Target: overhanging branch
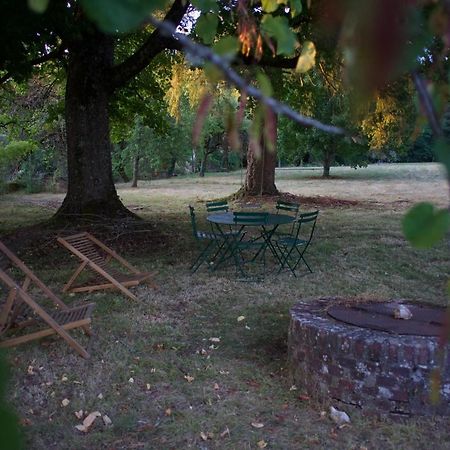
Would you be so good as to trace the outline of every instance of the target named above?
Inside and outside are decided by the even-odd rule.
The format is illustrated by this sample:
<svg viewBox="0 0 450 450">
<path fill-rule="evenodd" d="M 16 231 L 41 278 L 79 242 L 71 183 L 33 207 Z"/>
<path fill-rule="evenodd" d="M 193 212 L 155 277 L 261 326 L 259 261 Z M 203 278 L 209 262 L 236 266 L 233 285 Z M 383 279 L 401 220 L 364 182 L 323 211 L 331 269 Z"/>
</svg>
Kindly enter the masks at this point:
<svg viewBox="0 0 450 450">
<path fill-rule="evenodd" d="M 273 98 L 265 95 L 258 89 L 250 85 L 235 71 L 231 68 L 228 60 L 216 54 L 209 48 L 199 44 L 195 43 L 185 35 L 176 32 L 176 27 L 166 21 L 160 21 L 153 17 L 148 20 L 164 35 L 172 38 L 179 42 L 184 49 L 186 51 L 196 58 L 204 62 L 209 62 L 221 70 L 224 76 L 229 82 L 242 91 L 269 107 L 274 113 L 284 115 L 304 127 L 311 128 L 315 128 L 325 132 L 337 135 L 344 135 L 347 133 L 342 128 L 331 125 L 325 124 L 315 119 L 303 115 L 295 111 L 285 104 L 280 102 Z"/>
<path fill-rule="evenodd" d="M 152 59 L 162 51 L 166 49 L 172 49 L 181 50 L 177 41 L 173 39 L 170 34 L 163 34 L 157 28 L 149 37 L 143 45 L 132 55 L 120 64 L 113 68 L 110 84 L 112 89 L 118 88 L 124 85 L 146 67 Z M 170 23 L 175 30 L 189 7 L 189 1 L 176 0 L 164 18 L 164 23 Z"/>
</svg>

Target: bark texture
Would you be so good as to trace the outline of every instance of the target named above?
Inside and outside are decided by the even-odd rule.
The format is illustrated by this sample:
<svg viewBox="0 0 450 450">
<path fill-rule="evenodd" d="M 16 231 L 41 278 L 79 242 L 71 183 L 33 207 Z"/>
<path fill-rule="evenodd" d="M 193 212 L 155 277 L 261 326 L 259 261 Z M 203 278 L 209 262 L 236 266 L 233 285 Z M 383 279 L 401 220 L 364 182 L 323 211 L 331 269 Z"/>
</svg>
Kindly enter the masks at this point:
<svg viewBox="0 0 450 450">
<path fill-rule="evenodd" d="M 245 183 L 243 191 L 243 195 L 249 196 L 272 195 L 276 195 L 278 191 L 275 184 L 275 171 L 277 163 L 277 154 L 275 145 L 270 145 L 267 135 L 264 133 L 259 142 L 255 141 L 254 139 L 250 139 L 247 155 L 247 167 Z M 273 115 L 270 120 L 275 124 L 273 128 L 275 131 L 275 136 L 271 137 L 272 142 L 276 142 L 276 116 L 270 111 L 267 113 Z M 263 126 L 267 126 L 267 122 Z"/>
<path fill-rule="evenodd" d="M 111 38 L 99 32 L 84 34 L 82 39 L 70 42 L 65 101 L 66 105 L 66 122 L 68 165 L 68 192 L 56 216 L 93 215 L 112 217 L 133 215 L 123 205 L 119 199 L 113 181 L 111 155 L 111 146 L 109 130 L 109 99 L 111 94 L 108 82 L 108 73 L 113 64 L 113 43 Z"/>
</svg>

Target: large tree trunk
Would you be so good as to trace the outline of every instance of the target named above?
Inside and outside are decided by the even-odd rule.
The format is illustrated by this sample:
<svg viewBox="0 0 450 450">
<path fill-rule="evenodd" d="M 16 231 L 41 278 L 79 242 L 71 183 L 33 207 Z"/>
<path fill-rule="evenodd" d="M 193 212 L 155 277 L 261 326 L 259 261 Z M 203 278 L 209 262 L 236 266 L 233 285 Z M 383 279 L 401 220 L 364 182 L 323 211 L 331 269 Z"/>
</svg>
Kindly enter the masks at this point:
<svg viewBox="0 0 450 450">
<path fill-rule="evenodd" d="M 133 216 L 120 201 L 113 182 L 112 171 L 108 105 L 111 92 L 108 82 L 108 73 L 113 63 L 113 44 L 111 38 L 99 32 L 88 35 L 84 34 L 82 39 L 70 43 L 65 102 L 66 112 L 67 145 L 68 161 L 68 191 L 61 208 L 56 212 L 57 217 L 79 215 L 95 215 L 111 217 Z"/>
<path fill-rule="evenodd" d="M 250 196 L 271 195 L 276 195 L 278 191 L 275 185 L 275 172 L 277 161 L 276 147 L 270 149 L 270 145 L 266 141 L 264 135 L 261 139 L 259 148 L 252 138 L 250 141 L 247 156 L 247 167 L 245 183 L 242 194 Z M 275 123 L 274 127 L 276 130 L 276 115 L 271 111 L 267 114 L 272 114 L 271 120 Z M 276 135 L 274 141 L 276 143 Z"/>
</svg>

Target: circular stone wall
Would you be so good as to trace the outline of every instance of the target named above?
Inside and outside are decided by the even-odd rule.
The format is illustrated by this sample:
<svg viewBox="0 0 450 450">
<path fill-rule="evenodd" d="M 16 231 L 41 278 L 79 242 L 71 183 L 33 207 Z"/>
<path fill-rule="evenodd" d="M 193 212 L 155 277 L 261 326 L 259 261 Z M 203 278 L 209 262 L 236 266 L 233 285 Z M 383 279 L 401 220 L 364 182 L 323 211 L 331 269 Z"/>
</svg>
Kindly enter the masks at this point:
<svg viewBox="0 0 450 450">
<path fill-rule="evenodd" d="M 292 307 L 288 342 L 289 364 L 294 383 L 298 388 L 319 401 L 330 402 L 338 401 L 361 409 L 365 414 L 410 416 L 415 415 L 450 415 L 450 353 L 448 343 L 441 357 L 438 353 L 438 338 L 409 335 L 396 335 L 386 332 L 362 328 L 344 323 L 331 318 L 326 311 L 327 307 L 343 299 L 322 298 L 300 303 Z M 439 367 L 441 377 L 439 403 L 435 405 L 430 400 L 432 370 Z"/>
</svg>

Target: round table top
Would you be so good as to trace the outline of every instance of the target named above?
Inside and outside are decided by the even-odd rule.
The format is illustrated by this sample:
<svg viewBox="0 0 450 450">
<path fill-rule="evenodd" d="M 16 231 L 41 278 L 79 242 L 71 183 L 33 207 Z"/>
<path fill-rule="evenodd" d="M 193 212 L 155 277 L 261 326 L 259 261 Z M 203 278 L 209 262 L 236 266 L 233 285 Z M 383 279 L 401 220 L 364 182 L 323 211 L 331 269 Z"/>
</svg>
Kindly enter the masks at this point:
<svg viewBox="0 0 450 450">
<path fill-rule="evenodd" d="M 234 219 L 234 215 L 233 212 L 229 212 L 225 213 L 219 213 L 208 215 L 207 218 L 208 221 L 216 224 L 233 225 L 259 226 L 266 225 L 281 225 L 291 223 L 295 220 L 294 216 L 279 214 L 268 213 L 264 220 L 258 221 L 253 221 L 250 223 L 246 221 L 242 222 Z"/>
</svg>

